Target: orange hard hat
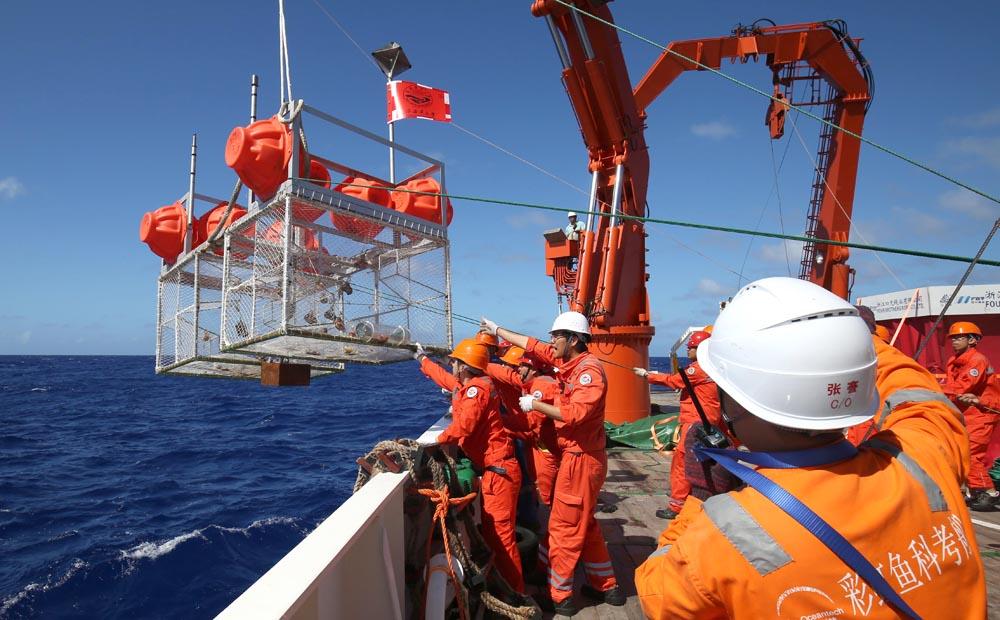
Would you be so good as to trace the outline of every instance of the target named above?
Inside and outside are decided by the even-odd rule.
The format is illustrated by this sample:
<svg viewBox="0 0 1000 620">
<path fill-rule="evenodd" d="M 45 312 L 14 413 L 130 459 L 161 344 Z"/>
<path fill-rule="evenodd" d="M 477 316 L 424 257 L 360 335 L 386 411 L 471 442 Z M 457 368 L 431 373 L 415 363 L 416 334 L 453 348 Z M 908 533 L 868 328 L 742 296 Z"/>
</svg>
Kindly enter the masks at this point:
<svg viewBox="0 0 1000 620">
<path fill-rule="evenodd" d="M 892 335 L 888 328 L 882 325 L 876 325 L 874 334 L 888 344 L 892 337 Z"/>
<path fill-rule="evenodd" d="M 709 334 L 711 334 L 715 326 L 710 324 L 704 327 L 703 331 Z"/>
<path fill-rule="evenodd" d="M 975 323 L 964 321 L 960 321 L 952 324 L 947 336 L 974 335 L 981 338 L 982 337 L 982 333 L 980 329 Z"/>
<path fill-rule="evenodd" d="M 489 362 L 489 355 L 485 346 L 476 339 L 466 339 L 459 342 L 449 356 L 450 358 L 458 360 L 472 367 L 485 372 Z"/>
<path fill-rule="evenodd" d="M 515 346 L 510 346 L 505 354 L 500 358 L 503 362 L 515 367 L 525 362 L 523 358 L 525 352 L 523 348 Z"/>
<path fill-rule="evenodd" d="M 499 341 L 496 335 L 485 332 L 480 332 L 476 334 L 475 340 L 481 344 L 488 346 L 493 346 L 495 347 L 499 345 Z"/>
<path fill-rule="evenodd" d="M 694 331 L 690 336 L 687 344 L 688 348 L 697 348 L 700 343 L 710 337 L 710 333 L 705 331 Z"/>
</svg>

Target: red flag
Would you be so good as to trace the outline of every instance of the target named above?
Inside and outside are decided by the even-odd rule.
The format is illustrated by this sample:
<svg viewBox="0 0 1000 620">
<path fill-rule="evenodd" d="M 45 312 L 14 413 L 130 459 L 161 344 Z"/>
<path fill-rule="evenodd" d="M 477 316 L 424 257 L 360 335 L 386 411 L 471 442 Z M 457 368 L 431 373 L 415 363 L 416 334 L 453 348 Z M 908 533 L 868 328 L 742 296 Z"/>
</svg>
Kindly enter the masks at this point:
<svg viewBox="0 0 1000 620">
<path fill-rule="evenodd" d="M 450 98 L 448 91 L 432 88 L 418 83 L 395 80 L 387 83 L 387 122 L 392 122 L 403 119 L 416 118 L 445 122 L 451 122 Z"/>
</svg>

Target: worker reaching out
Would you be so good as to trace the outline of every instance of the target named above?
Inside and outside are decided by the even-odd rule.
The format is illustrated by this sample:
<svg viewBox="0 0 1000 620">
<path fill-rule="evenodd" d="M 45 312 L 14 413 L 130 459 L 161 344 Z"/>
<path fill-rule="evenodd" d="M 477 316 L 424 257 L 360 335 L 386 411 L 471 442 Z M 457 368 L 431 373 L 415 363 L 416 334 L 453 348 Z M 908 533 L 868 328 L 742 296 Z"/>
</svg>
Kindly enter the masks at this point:
<svg viewBox="0 0 1000 620">
<path fill-rule="evenodd" d="M 636 586 L 644 612 L 652 619 L 737 618 L 985 618 L 986 592 L 982 560 L 960 486 L 967 473 L 968 443 L 960 415 L 930 374 L 909 357 L 875 339 L 849 303 L 813 283 L 791 278 L 766 278 L 745 286 L 719 315 L 712 338 L 699 344 L 699 364 L 718 385 L 724 422 L 749 451 L 697 449 L 698 456 L 710 459 L 748 483 L 746 487 L 691 504 L 660 539 L 664 542 L 636 571 Z M 858 448 L 843 438 L 842 429 L 858 424 L 885 410 L 883 429 Z"/>
<path fill-rule="evenodd" d="M 969 322 L 955 322 L 947 333 L 955 353 L 946 364 L 946 380 L 942 389 L 962 411 L 969 438 L 971 460 L 967 484 L 971 495 L 970 507 L 977 511 L 995 511 L 998 496 L 988 472 L 990 465 L 987 456 L 988 446 L 999 416 L 992 412 L 981 410 L 972 399 L 964 395 L 981 396 L 987 386 L 989 376 L 992 372 L 989 360 L 975 348 L 983 333 L 976 324 Z"/>
<path fill-rule="evenodd" d="M 452 422 L 442 431 L 437 440 L 440 444 L 457 443 L 481 474 L 482 516 L 482 535 L 494 553 L 497 568 L 509 585 L 520 593 L 524 593 L 524 584 L 515 531 L 517 497 L 521 481 L 521 472 L 515 458 L 513 442 L 501 422 L 497 390 L 485 373 L 488 362 L 487 348 L 473 339 L 466 339 L 458 343 L 450 356 L 452 369 L 450 373 L 430 360 L 418 342 L 414 356 L 420 363 L 420 370 L 441 388 L 452 391 Z"/>
<path fill-rule="evenodd" d="M 668 507 L 656 511 L 657 518 L 672 519 L 679 514 L 691 490 L 691 485 L 685 472 L 685 450 L 694 448 L 687 445 L 688 432 L 692 425 L 700 422 L 700 417 L 689 392 L 680 373 L 667 374 L 634 367 L 633 372 L 639 376 L 646 378 L 649 383 L 681 390 L 679 420 L 680 427 L 678 444 L 675 449 L 671 462 L 670 475 L 670 496 Z M 690 336 L 687 343 L 687 356 L 692 362 L 682 371 L 686 374 L 710 423 L 717 428 L 723 429 L 716 385 L 697 363 L 697 348 L 700 343 L 710 337 L 710 333 L 705 331 L 695 331 Z"/>
<path fill-rule="evenodd" d="M 558 446 L 563 451 L 556 477 L 549 526 L 549 563 L 548 584 L 551 601 L 556 614 L 570 616 L 576 612 L 573 602 L 574 576 L 578 561 L 582 561 L 588 584 L 583 587 L 583 594 L 615 606 L 625 605 L 625 598 L 618 586 L 604 537 L 594 516 L 599 492 L 607 473 L 607 459 L 605 451 L 604 406 L 607 389 L 604 371 L 598 359 L 587 348 L 591 336 L 587 318 L 578 312 L 564 312 L 556 318 L 550 331 L 550 343 L 545 343 L 498 326 L 486 318 L 482 319 L 481 327 L 505 339 L 542 363 L 556 367 L 560 391 L 557 405 L 547 404 L 533 394 L 522 396 L 520 404 L 523 412 L 537 411 L 554 420 Z"/>
</svg>

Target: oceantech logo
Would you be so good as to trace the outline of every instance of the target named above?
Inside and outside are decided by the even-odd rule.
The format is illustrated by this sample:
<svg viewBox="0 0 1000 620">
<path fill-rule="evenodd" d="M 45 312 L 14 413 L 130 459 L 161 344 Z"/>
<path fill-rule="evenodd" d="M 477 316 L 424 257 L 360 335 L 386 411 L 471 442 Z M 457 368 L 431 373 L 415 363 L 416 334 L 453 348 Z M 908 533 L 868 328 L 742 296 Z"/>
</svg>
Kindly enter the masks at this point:
<svg viewBox="0 0 1000 620">
<path fill-rule="evenodd" d="M 982 303 L 986 300 L 984 296 L 971 296 L 968 295 L 964 296 L 957 296 L 953 302 L 953 305 L 957 305 L 973 303 Z M 950 296 L 947 294 L 941 297 L 940 303 L 945 304 Z"/>
<path fill-rule="evenodd" d="M 427 96 L 423 96 L 411 94 L 402 95 L 406 100 L 415 105 L 421 106 L 425 106 L 431 103 L 431 98 Z"/>
</svg>

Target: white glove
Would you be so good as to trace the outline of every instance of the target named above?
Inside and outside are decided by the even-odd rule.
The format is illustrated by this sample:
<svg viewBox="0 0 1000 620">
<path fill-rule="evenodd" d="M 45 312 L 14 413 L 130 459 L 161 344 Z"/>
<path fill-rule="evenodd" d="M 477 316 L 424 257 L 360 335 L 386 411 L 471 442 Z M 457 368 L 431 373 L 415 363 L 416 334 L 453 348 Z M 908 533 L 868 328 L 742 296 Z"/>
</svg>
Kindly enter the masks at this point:
<svg viewBox="0 0 1000 620">
<path fill-rule="evenodd" d="M 533 410 L 533 402 L 537 399 L 531 394 L 520 397 L 519 402 L 520 407 L 523 412 L 527 413 Z"/>
<path fill-rule="evenodd" d="M 644 378 L 648 376 L 649 372 L 649 371 L 643 368 L 640 368 L 636 367 L 638 368 L 633 368 L 633 372 L 637 375 Z"/>
<path fill-rule="evenodd" d="M 415 351 L 412 357 L 419 362 L 422 357 L 426 356 L 426 352 L 422 346 L 418 341 L 415 345 Z"/>
<path fill-rule="evenodd" d="M 486 331 L 493 336 L 497 334 L 498 325 L 494 322 L 490 320 L 485 317 L 481 317 L 480 331 Z"/>
</svg>

